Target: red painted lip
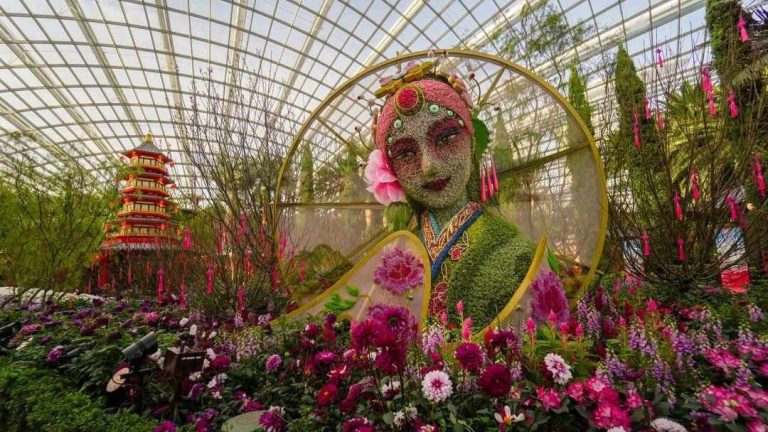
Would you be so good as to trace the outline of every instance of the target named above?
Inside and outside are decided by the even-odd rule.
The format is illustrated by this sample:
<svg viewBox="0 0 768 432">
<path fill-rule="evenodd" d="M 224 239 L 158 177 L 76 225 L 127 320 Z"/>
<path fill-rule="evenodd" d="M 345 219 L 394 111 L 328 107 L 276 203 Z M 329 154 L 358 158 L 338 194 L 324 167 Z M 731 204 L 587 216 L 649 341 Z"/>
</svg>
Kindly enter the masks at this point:
<svg viewBox="0 0 768 432">
<path fill-rule="evenodd" d="M 424 183 L 422 186 L 424 188 L 433 191 L 440 191 L 444 189 L 450 181 L 451 177 L 447 177 L 445 178 L 439 179 Z"/>
</svg>

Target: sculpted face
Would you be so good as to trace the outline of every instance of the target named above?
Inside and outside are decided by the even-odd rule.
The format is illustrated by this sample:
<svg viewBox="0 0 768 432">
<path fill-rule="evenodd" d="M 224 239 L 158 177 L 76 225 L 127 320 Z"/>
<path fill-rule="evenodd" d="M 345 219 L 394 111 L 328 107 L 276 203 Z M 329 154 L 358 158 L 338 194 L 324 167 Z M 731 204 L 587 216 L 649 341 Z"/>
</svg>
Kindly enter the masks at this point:
<svg viewBox="0 0 768 432">
<path fill-rule="evenodd" d="M 458 115 L 441 106 L 437 113 L 424 109 L 413 115 L 396 120 L 391 129 L 391 141 L 387 146 L 387 156 L 394 173 L 408 196 L 428 209 L 439 209 L 453 206 L 460 200 L 466 200 L 466 186 L 470 178 L 471 162 L 471 146 L 472 138 L 466 127 L 462 125 Z"/>
</svg>

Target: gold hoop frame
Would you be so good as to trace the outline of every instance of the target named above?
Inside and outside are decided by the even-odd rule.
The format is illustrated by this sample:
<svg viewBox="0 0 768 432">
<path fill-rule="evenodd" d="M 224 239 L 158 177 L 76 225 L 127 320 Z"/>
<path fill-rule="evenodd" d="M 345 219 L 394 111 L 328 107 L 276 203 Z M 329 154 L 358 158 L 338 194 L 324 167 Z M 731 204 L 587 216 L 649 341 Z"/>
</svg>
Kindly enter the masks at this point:
<svg viewBox="0 0 768 432">
<path fill-rule="evenodd" d="M 574 122 L 586 139 L 597 175 L 600 211 L 599 223 L 597 240 L 587 275 L 582 278 L 580 287 L 572 302 L 581 297 L 595 276 L 604 245 L 608 219 L 608 204 L 605 172 L 594 139 L 583 120 L 567 99 L 543 79 L 527 69 L 495 55 L 462 49 L 434 50 L 439 53 L 444 53 L 447 58 L 453 57 L 468 60 L 477 60 L 487 62 L 513 72 L 531 81 L 555 100 Z M 312 112 L 304 122 L 294 138 L 280 168 L 276 185 L 276 194 L 273 205 L 273 220 L 277 221 L 282 208 L 296 207 L 296 204 L 282 204 L 280 199 L 285 172 L 313 122 L 317 121 L 324 122 L 319 116 L 327 107 L 362 79 L 397 64 L 419 59 L 427 58 L 431 53 L 427 49 L 398 56 L 366 68 L 355 75 L 330 93 Z M 568 149 L 555 155 L 548 156 L 554 160 L 584 148 Z M 483 106 L 485 98 L 476 105 Z M 376 239 L 383 238 L 381 234 Z M 330 203 L 326 207 L 333 207 Z"/>
</svg>

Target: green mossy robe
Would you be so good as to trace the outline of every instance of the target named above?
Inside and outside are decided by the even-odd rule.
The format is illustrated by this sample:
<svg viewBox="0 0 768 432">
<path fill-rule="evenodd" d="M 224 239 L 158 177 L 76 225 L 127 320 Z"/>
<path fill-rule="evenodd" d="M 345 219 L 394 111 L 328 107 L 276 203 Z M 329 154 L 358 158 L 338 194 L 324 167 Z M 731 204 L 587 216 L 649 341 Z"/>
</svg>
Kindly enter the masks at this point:
<svg viewBox="0 0 768 432">
<path fill-rule="evenodd" d="M 532 262 L 535 248 L 514 226 L 499 216 L 482 211 L 456 242 L 444 246 L 449 252 L 440 268 L 438 276 L 432 280 L 432 292 L 436 293 L 436 287 L 442 283 L 447 284 L 445 308 L 451 322 L 459 322 L 455 306 L 460 299 L 464 302 L 465 316 L 471 316 L 474 330 L 480 329 L 491 323 L 507 304 L 527 273 Z M 419 230 L 423 242 L 425 238 L 423 226 Z M 431 260 L 435 259 L 434 252 L 430 252 Z"/>
</svg>

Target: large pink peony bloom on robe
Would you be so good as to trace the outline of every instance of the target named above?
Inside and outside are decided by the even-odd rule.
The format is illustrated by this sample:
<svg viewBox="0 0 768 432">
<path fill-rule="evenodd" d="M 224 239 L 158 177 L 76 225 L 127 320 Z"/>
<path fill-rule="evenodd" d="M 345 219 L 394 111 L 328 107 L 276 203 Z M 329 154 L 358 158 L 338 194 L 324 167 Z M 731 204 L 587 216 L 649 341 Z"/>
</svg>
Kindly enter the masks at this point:
<svg viewBox="0 0 768 432">
<path fill-rule="evenodd" d="M 364 180 L 369 185 L 367 190 L 373 193 L 377 201 L 386 206 L 394 202 L 406 202 L 405 193 L 394 174 L 383 153 L 377 149 L 370 154 L 364 174 Z"/>
</svg>

